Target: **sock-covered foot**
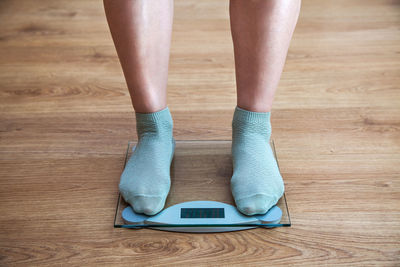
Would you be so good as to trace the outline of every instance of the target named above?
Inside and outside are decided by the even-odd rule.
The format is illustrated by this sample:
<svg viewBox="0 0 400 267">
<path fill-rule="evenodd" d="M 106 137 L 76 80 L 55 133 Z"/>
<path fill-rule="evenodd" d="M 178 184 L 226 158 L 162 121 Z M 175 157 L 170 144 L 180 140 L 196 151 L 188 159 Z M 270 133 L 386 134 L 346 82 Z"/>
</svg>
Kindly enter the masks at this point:
<svg viewBox="0 0 400 267">
<path fill-rule="evenodd" d="M 129 159 L 121 176 L 119 187 L 122 196 L 132 207 L 136 213 L 144 213 L 147 215 L 153 215 L 161 211 L 165 204 L 166 199 L 170 189 L 170 169 L 175 147 L 175 141 L 173 137 L 173 121 L 168 107 L 160 111 L 151 113 L 136 113 L 136 128 L 138 136 L 138 142 L 132 155 Z"/>
<path fill-rule="evenodd" d="M 246 215 L 263 214 L 267 212 L 272 206 L 276 204 L 284 192 L 284 184 L 271 148 L 269 143 L 271 134 L 270 116 L 270 112 L 254 112 L 243 109 L 236 106 L 234 113 L 232 124 L 232 147 L 233 175 L 231 179 L 231 190 L 235 200 L 236 205 L 239 211 Z"/>
</svg>

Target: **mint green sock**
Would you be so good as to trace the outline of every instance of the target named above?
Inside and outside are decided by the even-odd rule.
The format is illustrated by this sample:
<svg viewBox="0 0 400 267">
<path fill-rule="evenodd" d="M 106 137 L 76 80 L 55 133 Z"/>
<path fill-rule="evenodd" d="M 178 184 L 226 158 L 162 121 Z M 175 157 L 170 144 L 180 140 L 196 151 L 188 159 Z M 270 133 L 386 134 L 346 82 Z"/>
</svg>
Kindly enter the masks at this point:
<svg viewBox="0 0 400 267">
<path fill-rule="evenodd" d="M 233 175 L 231 179 L 231 190 L 238 210 L 246 215 L 263 214 L 267 212 L 272 206 L 276 204 L 284 192 L 284 184 L 271 148 L 269 143 L 271 134 L 270 112 L 254 112 L 243 109 L 236 106 L 232 122 L 232 147 Z"/>
<path fill-rule="evenodd" d="M 138 136 L 138 142 L 134 151 L 129 159 L 121 176 L 119 187 L 122 196 L 132 207 L 136 213 L 144 213 L 147 215 L 154 215 L 163 209 L 171 185 L 170 176 L 170 168 L 175 148 L 175 141 L 173 137 L 173 122 L 168 106 L 166 108 L 157 112 L 149 113 L 136 113 L 136 128 Z"/>
</svg>

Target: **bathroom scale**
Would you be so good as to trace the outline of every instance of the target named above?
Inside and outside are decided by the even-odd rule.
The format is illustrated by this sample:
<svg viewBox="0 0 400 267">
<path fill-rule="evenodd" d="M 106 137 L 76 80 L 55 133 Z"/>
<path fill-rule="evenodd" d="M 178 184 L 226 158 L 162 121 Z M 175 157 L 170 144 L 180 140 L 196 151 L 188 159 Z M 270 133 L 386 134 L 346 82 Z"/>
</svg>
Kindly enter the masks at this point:
<svg viewBox="0 0 400 267">
<path fill-rule="evenodd" d="M 230 188 L 230 182 L 233 172 L 231 153 L 231 140 L 176 140 L 175 151 L 170 170 L 171 182 L 170 190 L 163 209 L 157 214 L 150 216 L 143 214 L 135 213 L 129 204 L 125 202 L 122 196 L 118 194 L 114 223 L 114 227 L 121 228 L 141 229 L 146 228 L 158 230 L 178 232 L 225 232 L 261 228 L 288 227 L 291 223 L 285 193 L 278 202 L 265 213 L 249 216 L 242 214 L 236 207 Z M 135 148 L 137 141 L 129 141 L 124 160 L 124 167 Z M 274 141 L 271 139 L 270 144 L 279 167 Z"/>
</svg>

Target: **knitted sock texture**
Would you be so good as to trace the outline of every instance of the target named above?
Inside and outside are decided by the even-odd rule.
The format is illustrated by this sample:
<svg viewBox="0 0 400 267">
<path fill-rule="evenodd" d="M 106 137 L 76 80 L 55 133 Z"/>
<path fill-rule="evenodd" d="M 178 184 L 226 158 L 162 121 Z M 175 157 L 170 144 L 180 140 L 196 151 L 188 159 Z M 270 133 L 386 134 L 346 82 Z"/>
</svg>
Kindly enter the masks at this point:
<svg viewBox="0 0 400 267">
<path fill-rule="evenodd" d="M 162 110 L 151 113 L 141 113 L 135 112 L 136 118 L 136 129 L 138 137 L 138 141 L 134 150 L 125 167 L 120 180 L 119 189 L 125 201 L 129 203 L 136 213 L 143 213 L 147 215 L 153 215 L 162 210 L 169 192 L 171 183 L 170 178 L 170 168 L 175 148 L 175 141 L 173 137 L 173 122 L 168 106 Z"/>
<path fill-rule="evenodd" d="M 235 200 L 236 205 L 239 211 L 246 215 L 263 214 L 267 212 L 280 199 L 284 192 L 284 184 L 270 144 L 271 131 L 270 116 L 270 112 L 254 112 L 240 108 L 236 106 L 232 122 L 232 148 L 233 174 L 231 180 L 231 190 Z"/>
</svg>

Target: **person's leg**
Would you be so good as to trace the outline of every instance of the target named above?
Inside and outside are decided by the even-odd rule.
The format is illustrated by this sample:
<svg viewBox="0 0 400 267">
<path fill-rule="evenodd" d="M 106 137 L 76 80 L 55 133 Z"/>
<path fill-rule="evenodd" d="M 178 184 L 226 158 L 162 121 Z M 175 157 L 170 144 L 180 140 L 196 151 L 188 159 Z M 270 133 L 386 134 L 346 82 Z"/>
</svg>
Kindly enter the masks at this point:
<svg viewBox="0 0 400 267">
<path fill-rule="evenodd" d="M 145 113 L 159 111 L 167 106 L 166 99 L 166 93 L 169 57 L 173 17 L 173 0 L 104 0 L 104 7 L 108 23 L 117 52 L 124 74 L 134 108 L 136 112 Z"/>
<path fill-rule="evenodd" d="M 103 0 L 104 7 L 108 23 L 130 94 L 136 117 L 136 128 L 138 136 L 138 142 L 134 152 L 128 161 L 122 174 L 119 188 L 122 196 L 133 208 L 136 212 L 151 215 L 159 212 L 164 206 L 170 187 L 170 164 L 174 153 L 175 143 L 172 133 L 173 123 L 171 115 L 166 103 L 168 67 L 173 17 L 173 0 Z"/>
<path fill-rule="evenodd" d="M 277 88 L 286 58 L 289 46 L 300 11 L 301 0 L 230 0 L 230 14 L 231 30 L 234 48 L 237 90 L 237 104 L 232 122 L 232 155 L 234 171 L 231 180 L 231 189 L 238 209 L 246 215 L 263 214 L 279 200 L 284 191 L 283 181 L 269 143 L 271 132 L 270 113 L 275 92 Z"/>
</svg>

